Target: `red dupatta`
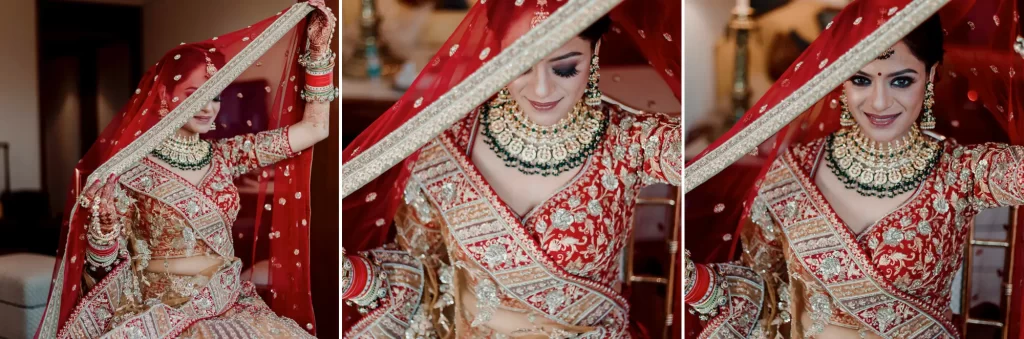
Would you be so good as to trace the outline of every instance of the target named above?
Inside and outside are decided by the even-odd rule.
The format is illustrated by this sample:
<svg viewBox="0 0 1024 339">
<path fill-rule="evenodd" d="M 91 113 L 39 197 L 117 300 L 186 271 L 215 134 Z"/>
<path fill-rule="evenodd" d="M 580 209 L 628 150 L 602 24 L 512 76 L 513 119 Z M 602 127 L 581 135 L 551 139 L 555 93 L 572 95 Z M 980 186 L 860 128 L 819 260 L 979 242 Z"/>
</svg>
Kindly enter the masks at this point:
<svg viewBox="0 0 1024 339">
<path fill-rule="evenodd" d="M 696 262 L 725 262 L 734 258 L 741 225 L 746 224 L 757 185 L 773 161 L 791 146 L 820 138 L 839 129 L 839 85 L 935 13 L 940 16 L 944 30 L 944 60 L 940 63 L 936 74 L 934 111 L 938 122 L 936 132 L 966 145 L 989 141 L 1023 144 L 1024 121 L 1020 119 L 1023 88 L 1024 57 L 1013 46 L 1022 34 L 1019 20 L 1020 2 L 1013 0 L 862 0 L 852 2 L 836 17 L 812 44 L 730 131 L 716 141 L 686 166 L 686 223 L 692 225 L 714 225 L 714 227 L 688 227 L 686 246 Z M 693 318 L 688 324 L 697 324 Z"/>
<path fill-rule="evenodd" d="M 72 313 L 82 306 L 80 302 L 89 291 L 83 281 L 86 244 L 85 232 L 89 214 L 76 204 L 76 198 L 85 183 L 106 179 L 111 174 L 121 174 L 139 162 L 162 141 L 174 133 L 204 105 L 218 95 L 224 95 L 215 131 L 202 136 L 207 139 L 217 139 L 285 127 L 301 120 L 305 102 L 298 93 L 304 86 L 303 68 L 297 63 L 299 53 L 305 51 L 307 15 L 315 10 L 318 15 L 330 15 L 323 3 L 314 1 L 316 5 L 302 2 L 243 29 L 174 48 L 146 72 L 130 100 L 113 119 L 77 166 L 72 182 L 79 183 L 68 194 L 63 225 L 51 289 L 37 338 L 53 338 L 62 330 Z M 242 278 L 265 282 L 267 304 L 280 315 L 293 319 L 311 332 L 315 333 L 309 287 L 309 202 L 309 179 L 312 150 L 305 150 L 295 157 L 255 171 L 235 181 L 242 193 L 238 220 L 231 231 L 236 253 L 251 274 Z M 187 97 L 173 97 L 174 90 L 183 86 L 196 87 L 196 91 Z M 205 77 L 188 76 L 198 68 L 205 68 L 211 76 Z M 262 262 L 268 263 L 265 270 L 252 268 Z M 126 265 L 126 259 L 117 267 Z"/>
<path fill-rule="evenodd" d="M 343 150 L 343 246 L 346 251 L 362 251 L 381 246 L 387 241 L 395 212 L 399 206 L 411 166 L 416 162 L 418 149 L 493 95 L 506 84 L 607 13 L 613 20 L 612 30 L 602 39 L 601 50 L 618 49 L 638 49 L 644 61 L 657 71 L 676 98 L 680 98 L 681 30 L 681 3 L 677 1 L 621 0 L 547 0 L 509 1 L 490 0 L 476 3 L 446 42 L 399 100 Z M 346 310 L 344 323 L 346 330 L 357 319 L 356 312 Z M 538 25 L 529 28 L 535 19 Z"/>
</svg>

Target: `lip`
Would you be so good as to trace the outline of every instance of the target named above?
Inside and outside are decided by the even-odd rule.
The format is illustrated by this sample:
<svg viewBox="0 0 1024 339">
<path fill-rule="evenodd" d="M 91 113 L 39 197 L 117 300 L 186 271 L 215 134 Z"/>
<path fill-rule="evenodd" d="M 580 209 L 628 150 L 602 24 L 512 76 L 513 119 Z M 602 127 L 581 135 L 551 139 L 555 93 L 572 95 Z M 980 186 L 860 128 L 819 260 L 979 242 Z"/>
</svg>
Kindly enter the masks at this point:
<svg viewBox="0 0 1024 339">
<path fill-rule="evenodd" d="M 212 122 L 214 117 L 210 116 L 204 116 L 206 117 L 200 116 L 194 116 L 193 119 L 194 119 L 201 123 L 207 123 L 207 124 Z"/>
<path fill-rule="evenodd" d="M 527 99 L 536 110 L 541 111 L 547 111 L 552 109 L 557 106 L 557 104 L 562 100 L 560 99 L 555 101 L 549 102 L 539 102 L 528 99 Z"/>
<path fill-rule="evenodd" d="M 873 126 L 878 127 L 886 127 L 890 125 L 897 120 L 898 117 L 902 115 L 902 113 L 899 113 L 887 115 L 881 115 L 866 113 L 864 113 L 868 120 Z"/>
</svg>

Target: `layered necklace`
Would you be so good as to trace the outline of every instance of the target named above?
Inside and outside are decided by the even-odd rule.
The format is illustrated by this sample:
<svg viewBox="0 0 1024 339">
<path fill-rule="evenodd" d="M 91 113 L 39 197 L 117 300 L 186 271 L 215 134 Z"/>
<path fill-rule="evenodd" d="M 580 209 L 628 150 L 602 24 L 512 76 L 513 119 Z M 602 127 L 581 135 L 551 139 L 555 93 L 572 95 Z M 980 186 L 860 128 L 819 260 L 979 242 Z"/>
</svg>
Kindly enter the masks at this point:
<svg viewBox="0 0 1024 339">
<path fill-rule="evenodd" d="M 507 166 L 515 168 L 526 175 L 539 174 L 543 176 L 554 176 L 575 168 L 584 162 L 595 150 L 604 135 L 608 122 L 604 113 L 599 109 L 584 105 L 582 101 L 577 102 L 568 116 L 552 126 L 541 126 L 530 121 L 510 96 L 507 90 L 502 90 L 497 98 L 484 105 L 481 111 L 482 130 L 487 144 Z"/>
<path fill-rule="evenodd" d="M 869 139 L 858 126 L 836 132 L 828 137 L 826 155 L 827 165 L 847 188 L 856 190 L 860 195 L 884 198 L 891 198 L 901 194 L 915 190 L 926 178 L 941 156 L 941 144 L 923 135 L 915 124 L 908 135 L 896 142 L 880 143 Z"/>
<path fill-rule="evenodd" d="M 212 144 L 208 141 L 200 139 L 198 134 L 193 136 L 180 136 L 176 134 L 165 140 L 151 152 L 153 156 L 165 162 L 174 168 L 187 171 L 198 170 L 203 168 L 210 163 L 213 153 L 212 148 Z"/>
</svg>

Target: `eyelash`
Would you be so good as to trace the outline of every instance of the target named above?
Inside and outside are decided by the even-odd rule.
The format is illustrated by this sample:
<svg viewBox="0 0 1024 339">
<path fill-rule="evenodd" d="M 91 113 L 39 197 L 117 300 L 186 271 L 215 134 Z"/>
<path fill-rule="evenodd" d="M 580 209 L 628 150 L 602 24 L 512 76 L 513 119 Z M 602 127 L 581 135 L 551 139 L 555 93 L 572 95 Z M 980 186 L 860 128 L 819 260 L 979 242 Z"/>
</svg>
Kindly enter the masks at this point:
<svg viewBox="0 0 1024 339">
<path fill-rule="evenodd" d="M 905 76 L 897 77 L 890 81 L 890 85 L 895 88 L 908 88 L 916 82 L 914 78 Z M 858 87 L 866 87 L 871 85 L 871 80 L 866 77 L 860 76 L 855 76 L 851 78 L 852 84 Z"/>
<path fill-rule="evenodd" d="M 576 68 L 576 65 L 572 65 L 571 67 L 553 68 L 554 73 L 559 76 L 565 78 L 571 78 L 579 74 L 579 72 Z"/>
</svg>

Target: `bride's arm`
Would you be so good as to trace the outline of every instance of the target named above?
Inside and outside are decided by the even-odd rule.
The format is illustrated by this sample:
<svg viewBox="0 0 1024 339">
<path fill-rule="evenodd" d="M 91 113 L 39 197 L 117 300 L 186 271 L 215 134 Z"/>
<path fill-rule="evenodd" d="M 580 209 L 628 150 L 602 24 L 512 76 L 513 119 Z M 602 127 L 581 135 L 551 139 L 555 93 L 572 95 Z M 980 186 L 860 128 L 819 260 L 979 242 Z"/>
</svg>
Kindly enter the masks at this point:
<svg viewBox="0 0 1024 339">
<path fill-rule="evenodd" d="M 439 311 L 434 305 L 444 307 L 454 302 L 451 286 L 444 286 L 450 283 L 455 270 L 442 261 L 447 252 L 440 230 L 440 213 L 425 197 L 420 189 L 410 186 L 406 191 L 403 204 L 398 208 L 394 220 L 395 228 L 395 242 L 369 251 L 343 255 L 342 297 L 348 304 L 359 307 L 362 312 L 369 312 L 344 336 L 359 337 L 360 333 L 369 333 L 382 330 L 393 330 L 394 323 L 387 320 L 391 316 L 408 319 L 427 319 L 431 317 L 419 318 L 412 311 L 427 312 Z M 429 333 L 437 331 L 430 326 L 412 323 L 410 331 L 416 337 L 430 337 Z M 422 304 L 416 308 L 406 306 L 410 304 Z"/>
<path fill-rule="evenodd" d="M 711 339 L 739 333 L 748 336 L 758 321 L 763 321 L 762 328 L 774 331 L 772 324 L 786 323 L 790 320 L 788 298 L 784 298 L 788 291 L 786 268 L 780 241 L 781 235 L 760 197 L 755 200 L 749 219 L 744 218 L 741 237 L 744 252 L 739 263 L 698 264 L 691 261 L 688 254 L 685 258 L 685 272 L 684 300 L 707 323 L 702 333 Z"/>
<path fill-rule="evenodd" d="M 1024 205 L 1024 146 L 990 143 L 976 145 L 959 146 L 953 150 L 953 155 L 956 160 L 950 173 L 944 180 L 949 184 L 956 184 L 963 185 L 969 194 L 966 199 L 959 199 L 947 201 L 951 210 L 960 211 L 966 207 L 969 201 L 974 208 L 983 209 L 1004 206 L 1011 206 Z"/>
<path fill-rule="evenodd" d="M 642 184 L 665 183 L 676 186 L 680 186 L 683 160 L 682 145 L 682 134 L 680 118 L 661 113 L 649 112 L 634 113 L 622 112 L 625 116 L 616 127 L 626 133 L 612 151 L 615 157 L 628 157 L 632 167 L 636 165 Z M 613 106 L 612 110 L 621 109 Z"/>
<path fill-rule="evenodd" d="M 302 120 L 288 127 L 289 129 L 289 143 L 292 152 L 300 152 L 329 137 L 329 102 L 308 102 L 305 106 L 304 116 Z"/>
</svg>

